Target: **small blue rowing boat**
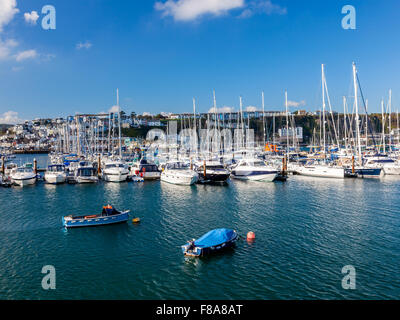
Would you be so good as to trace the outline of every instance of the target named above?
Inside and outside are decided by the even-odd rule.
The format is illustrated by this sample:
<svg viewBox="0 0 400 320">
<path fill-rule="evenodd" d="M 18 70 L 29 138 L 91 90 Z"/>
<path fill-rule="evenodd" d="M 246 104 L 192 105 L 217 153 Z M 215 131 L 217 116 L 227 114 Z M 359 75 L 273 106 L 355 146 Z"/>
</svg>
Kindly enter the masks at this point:
<svg viewBox="0 0 400 320">
<path fill-rule="evenodd" d="M 197 240 L 193 240 L 182 246 L 182 251 L 184 255 L 198 257 L 206 255 L 233 246 L 237 239 L 238 239 L 238 235 L 236 231 L 231 229 L 226 229 L 218 229 L 212 230 L 207 233 Z"/>
<path fill-rule="evenodd" d="M 84 227 L 97 226 L 114 224 L 126 222 L 129 218 L 129 210 L 121 212 L 117 210 L 110 205 L 103 207 L 102 214 L 83 216 L 65 216 L 62 218 L 63 226 L 67 228 Z"/>
</svg>

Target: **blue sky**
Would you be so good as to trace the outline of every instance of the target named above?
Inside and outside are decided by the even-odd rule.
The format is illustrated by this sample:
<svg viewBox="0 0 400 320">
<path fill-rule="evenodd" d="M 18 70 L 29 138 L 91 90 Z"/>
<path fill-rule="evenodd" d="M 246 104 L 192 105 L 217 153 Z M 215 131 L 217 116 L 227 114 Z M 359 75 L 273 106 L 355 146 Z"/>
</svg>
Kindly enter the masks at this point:
<svg viewBox="0 0 400 320">
<path fill-rule="evenodd" d="M 285 88 L 295 109 L 315 110 L 321 106 L 321 63 L 325 63 L 328 87 L 334 109 L 342 110 L 342 95 L 351 96 L 351 62 L 356 61 L 365 95 L 369 100 L 369 110 L 379 112 L 382 97 L 387 100 L 389 88 L 393 91 L 393 109 L 398 108 L 400 102 L 399 59 L 400 4 L 399 0 L 349 0 L 345 1 L 297 0 L 164 0 L 131 1 L 115 0 L 29 0 L 0 0 L 0 122 L 41 117 L 51 117 L 107 111 L 115 104 L 117 87 L 120 93 L 120 105 L 125 112 L 191 112 L 192 98 L 196 97 L 199 111 L 207 112 L 212 105 L 212 89 L 216 90 L 217 106 L 238 109 L 239 95 L 243 95 L 244 105 L 261 108 L 261 91 L 265 92 L 266 109 L 283 110 Z M 357 30 L 344 30 L 341 26 L 342 6 L 352 4 L 356 8 Z M 42 30 L 42 6 L 52 4 L 56 10 L 56 30 Z M 37 19 L 31 11 L 37 11 Z"/>
</svg>

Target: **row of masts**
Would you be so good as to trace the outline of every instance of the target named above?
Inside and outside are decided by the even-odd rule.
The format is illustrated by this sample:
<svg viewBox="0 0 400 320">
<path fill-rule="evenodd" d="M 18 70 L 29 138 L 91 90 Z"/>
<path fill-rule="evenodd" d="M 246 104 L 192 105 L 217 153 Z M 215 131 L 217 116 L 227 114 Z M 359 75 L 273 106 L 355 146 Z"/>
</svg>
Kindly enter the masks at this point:
<svg viewBox="0 0 400 320">
<path fill-rule="evenodd" d="M 374 147 L 378 148 L 369 123 L 368 110 L 368 100 L 364 100 L 357 73 L 356 66 L 353 62 L 353 75 L 352 79 L 354 91 L 353 111 L 349 112 L 348 99 L 343 96 L 343 116 L 340 120 L 340 114 L 335 118 L 329 94 L 325 73 L 325 66 L 321 64 L 322 94 L 322 105 L 319 122 L 319 147 L 324 155 L 325 162 L 327 150 L 330 145 L 345 149 L 346 153 L 353 154 L 361 158 L 363 147 L 368 148 L 369 136 L 373 139 Z M 90 154 L 113 154 L 122 157 L 121 114 L 119 104 L 119 92 L 117 88 L 117 105 L 111 109 L 109 113 L 100 117 L 79 115 L 72 117 L 58 127 L 57 151 L 67 154 L 75 153 L 79 156 Z M 196 99 L 193 97 L 193 114 L 184 115 L 180 117 L 180 132 L 190 129 L 191 152 L 198 154 L 201 144 L 199 140 L 202 131 L 206 131 L 206 142 L 202 149 L 210 153 L 218 154 L 226 149 L 227 139 L 226 130 L 231 131 L 235 128 L 232 150 L 250 149 L 255 147 L 254 131 L 250 130 L 250 115 L 244 120 L 243 99 L 241 95 L 239 99 L 239 110 L 234 124 L 231 116 L 226 121 L 224 110 L 218 113 L 216 95 L 214 89 L 213 94 L 213 109 L 209 111 L 203 124 L 201 114 L 197 113 Z M 294 114 L 289 112 L 288 93 L 286 89 L 285 94 L 285 104 L 286 154 L 299 150 L 299 142 L 296 136 L 296 127 Z M 380 151 L 385 153 L 387 149 L 386 141 L 387 136 L 386 129 L 388 127 L 389 133 L 389 147 L 393 146 L 392 133 L 392 91 L 389 89 L 389 101 L 385 111 L 383 98 L 381 103 L 382 115 L 382 130 L 380 142 Z M 276 144 L 276 132 L 275 113 L 272 117 L 272 138 L 268 134 L 267 123 L 265 113 L 265 102 L 264 91 L 261 95 L 262 115 L 262 138 L 259 144 L 264 147 L 268 143 Z M 314 127 L 312 142 L 313 147 L 317 144 L 316 130 Z M 399 116 L 397 111 L 397 135 L 399 144 Z M 359 95 L 365 108 L 363 113 L 360 109 Z M 361 127 L 365 135 L 365 145 L 361 144 L 362 134 Z M 342 134 L 340 134 L 340 126 L 343 122 Z M 172 133 L 167 131 L 167 137 Z M 388 126 L 385 125 L 388 117 Z M 285 142 L 281 140 L 281 145 Z"/>
</svg>

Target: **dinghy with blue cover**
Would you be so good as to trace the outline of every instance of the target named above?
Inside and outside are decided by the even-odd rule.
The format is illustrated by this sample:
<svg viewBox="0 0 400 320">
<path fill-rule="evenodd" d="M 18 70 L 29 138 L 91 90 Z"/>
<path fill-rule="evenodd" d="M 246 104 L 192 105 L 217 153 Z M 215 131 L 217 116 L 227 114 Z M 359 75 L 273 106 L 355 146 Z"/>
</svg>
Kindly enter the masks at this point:
<svg viewBox="0 0 400 320">
<path fill-rule="evenodd" d="M 190 241 L 186 244 L 182 246 L 182 251 L 184 255 L 198 257 L 202 256 L 231 247 L 235 243 L 238 238 L 238 235 L 236 231 L 231 229 L 226 229 L 215 229 L 210 231 L 198 239 Z"/>
<path fill-rule="evenodd" d="M 128 221 L 129 217 L 129 210 L 121 212 L 117 210 L 110 205 L 104 207 L 101 214 L 94 215 L 80 216 L 66 216 L 62 218 L 63 226 L 67 228 L 97 226 L 114 224 L 121 223 Z"/>
</svg>

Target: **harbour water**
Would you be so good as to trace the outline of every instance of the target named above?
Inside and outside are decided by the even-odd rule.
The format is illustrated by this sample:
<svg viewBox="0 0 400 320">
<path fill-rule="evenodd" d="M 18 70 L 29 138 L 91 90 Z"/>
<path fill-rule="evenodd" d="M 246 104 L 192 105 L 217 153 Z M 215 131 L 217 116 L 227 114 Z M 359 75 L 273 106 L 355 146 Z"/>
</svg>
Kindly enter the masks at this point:
<svg viewBox="0 0 400 320">
<path fill-rule="evenodd" d="M 141 183 L 100 183 L 93 185 L 47 185 L 41 182 L 29 187 L 0 189 L 0 299 L 344 299 L 397 299 L 400 295 L 398 268 L 400 261 L 400 178 L 390 177 L 369 180 L 355 179 L 325 179 L 291 176 L 286 183 L 265 183 L 232 181 L 226 186 L 196 185 L 191 187 L 172 185 L 158 181 Z M 189 239 L 198 237 L 211 229 L 220 227 L 234 228 L 243 236 L 249 231 L 255 231 L 256 241 L 249 244 L 243 237 L 237 244 L 236 248 L 219 255 L 203 259 L 184 258 L 179 247 Z M 128 223 L 114 226 L 65 230 L 61 224 L 61 217 L 70 214 L 96 214 L 108 203 L 115 205 L 117 209 L 131 209 L 132 217 L 140 217 L 142 221 L 139 225 Z M 56 270 L 56 290 L 42 290 L 42 268 L 46 265 L 53 265 Z M 342 268 L 345 264 L 356 267 L 356 290 L 342 289 Z M 39 166 L 46 164 L 46 157 L 39 157 Z"/>
</svg>

